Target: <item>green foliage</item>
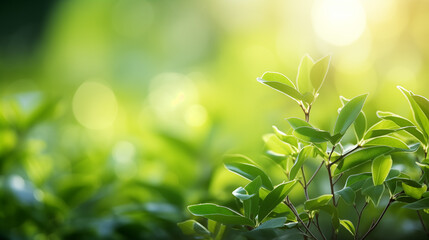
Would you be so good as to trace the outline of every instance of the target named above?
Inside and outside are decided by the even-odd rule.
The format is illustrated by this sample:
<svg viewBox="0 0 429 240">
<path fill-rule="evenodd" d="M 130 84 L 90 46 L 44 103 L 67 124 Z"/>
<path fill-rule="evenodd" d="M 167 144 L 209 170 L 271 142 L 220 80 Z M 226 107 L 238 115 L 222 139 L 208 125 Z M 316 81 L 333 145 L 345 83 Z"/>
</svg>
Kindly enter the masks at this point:
<svg viewBox="0 0 429 240">
<path fill-rule="evenodd" d="M 224 167 L 250 181 L 246 186 L 236 188 L 233 193 L 239 206 L 238 212 L 226 207 L 208 203 L 188 206 L 189 211 L 194 215 L 203 217 L 217 222 L 244 238 L 249 237 L 248 231 L 253 232 L 264 231 L 264 233 L 279 231 L 285 234 L 294 229 L 300 232 L 305 239 L 320 239 L 330 235 L 334 240 L 341 231 L 347 231 L 355 239 L 364 239 L 375 229 L 393 202 L 399 202 L 406 209 L 427 211 L 429 207 L 427 187 L 429 164 L 427 157 L 427 144 L 429 125 L 429 100 L 400 87 L 409 102 L 417 124 L 401 116 L 387 112 L 378 111 L 379 122 L 369 126 L 363 110 L 367 94 L 348 99 L 340 97 L 342 106 L 335 120 L 334 129 L 318 129 L 309 123 L 310 111 L 327 74 L 330 60 L 329 56 L 315 62 L 308 56 L 303 56 L 299 67 L 296 85 L 281 73 L 266 72 L 258 81 L 285 94 L 295 100 L 303 111 L 305 119 L 291 117 L 286 119 L 291 127 L 288 131 L 283 131 L 273 125 L 273 133 L 264 136 L 266 154 L 280 167 L 288 179 L 273 187 L 278 180 L 252 160 L 240 155 L 232 155 L 226 158 Z M 413 167 L 421 167 L 421 173 L 412 177 L 408 175 L 409 170 L 394 163 L 398 157 L 408 156 L 416 161 Z M 367 205 L 382 209 L 377 219 L 364 231 L 360 223 L 370 217 L 364 211 Z M 181 223 L 187 233 L 194 231 L 196 236 L 207 236 L 205 229 L 194 222 Z M 326 171 L 327 178 L 325 182 L 314 183 L 321 171 Z M 353 124 L 356 142 L 350 141 L 346 133 Z M 319 217 L 328 214 L 331 219 L 331 223 L 319 224 Z M 358 220 L 346 214 L 341 211 L 352 208 L 356 212 Z M 320 190 L 322 184 L 326 184 L 330 192 L 324 192 Z M 387 194 L 389 198 L 386 205 L 382 200 Z M 309 188 L 310 185 L 318 184 L 318 188 Z M 305 200 L 296 199 L 300 193 Z M 340 178 L 346 178 L 345 184 Z M 339 216 L 347 217 L 341 220 Z M 358 205 L 363 206 L 359 211 Z"/>
</svg>

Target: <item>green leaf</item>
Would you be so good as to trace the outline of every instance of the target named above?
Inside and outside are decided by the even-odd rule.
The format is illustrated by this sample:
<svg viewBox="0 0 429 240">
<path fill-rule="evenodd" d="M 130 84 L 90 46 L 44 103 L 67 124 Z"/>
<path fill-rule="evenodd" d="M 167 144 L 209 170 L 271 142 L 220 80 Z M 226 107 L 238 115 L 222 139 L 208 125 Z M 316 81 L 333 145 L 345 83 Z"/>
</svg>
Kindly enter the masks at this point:
<svg viewBox="0 0 429 240">
<path fill-rule="evenodd" d="M 313 149 L 311 146 L 307 146 L 303 148 L 302 148 L 297 157 L 295 163 L 292 167 L 289 175 L 289 179 L 294 179 L 302 166 L 303 166 L 304 162 L 313 155 Z"/>
<path fill-rule="evenodd" d="M 310 211 L 319 210 L 322 206 L 327 205 L 331 198 L 332 198 L 332 194 L 325 194 L 313 199 L 310 199 L 304 202 L 304 206 L 306 210 Z"/>
<path fill-rule="evenodd" d="M 402 187 L 406 195 L 407 195 L 416 199 L 420 199 L 421 198 L 423 193 L 426 192 L 427 188 L 427 187 L 424 183 L 421 187 L 417 187 L 411 186 L 408 184 L 404 182 L 402 182 Z"/>
<path fill-rule="evenodd" d="M 256 79 L 261 83 L 270 87 L 290 97 L 296 101 L 299 102 L 303 100 L 303 95 L 299 92 L 293 87 L 284 83 L 273 81 L 267 81 L 263 79 L 259 78 Z"/>
<path fill-rule="evenodd" d="M 347 178 L 345 186 L 350 188 L 355 191 L 356 191 L 360 190 L 366 181 L 367 179 L 371 178 L 372 174 L 370 173 L 361 173 L 359 174 L 351 175 Z"/>
<path fill-rule="evenodd" d="M 390 155 L 386 155 L 384 156 L 380 156 L 376 158 L 373 160 L 371 168 L 373 181 L 374 186 L 380 185 L 384 183 L 385 180 L 389 173 L 392 166 L 392 160 Z"/>
<path fill-rule="evenodd" d="M 409 149 L 408 145 L 399 139 L 391 136 L 380 136 L 378 137 L 372 138 L 366 141 L 363 145 L 364 146 L 387 146 L 400 149 L 404 149 L 409 150 Z"/>
<path fill-rule="evenodd" d="M 296 137 L 289 135 L 286 134 L 280 130 L 275 126 L 272 126 L 274 132 L 278 138 L 282 141 L 291 145 L 295 147 L 298 147 L 298 142 L 296 138 Z"/>
<path fill-rule="evenodd" d="M 327 75 L 328 70 L 331 58 L 331 56 L 326 56 L 317 61 L 314 65 L 311 70 L 310 75 L 311 82 L 315 90 L 316 95 L 319 91 L 324 82 Z"/>
<path fill-rule="evenodd" d="M 201 204 L 192 205 L 188 206 L 188 210 L 194 215 L 204 217 L 224 224 L 228 224 L 245 225 L 254 226 L 254 223 L 249 219 L 244 217 L 238 213 L 226 207 L 210 203 L 205 203 Z"/>
<path fill-rule="evenodd" d="M 317 143 L 321 143 L 325 142 L 330 141 L 331 137 L 329 133 L 329 132 L 317 129 L 316 129 L 312 127 L 302 126 L 304 127 L 299 127 L 294 130 L 294 135 L 300 139 L 307 142 Z"/>
<path fill-rule="evenodd" d="M 287 85 L 293 88 L 296 88 L 293 82 L 286 77 L 286 76 L 280 73 L 276 72 L 265 72 L 262 76 L 261 78 L 266 81 L 273 81 L 282 83 Z"/>
<path fill-rule="evenodd" d="M 287 219 L 286 217 L 281 217 L 277 218 L 274 218 L 264 222 L 259 226 L 255 229 L 254 230 L 268 229 L 272 228 L 276 228 L 283 227 Z"/>
<path fill-rule="evenodd" d="M 407 204 L 402 207 L 410 209 L 415 210 L 422 210 L 429 209 L 429 197 L 426 197 L 412 203 Z"/>
<path fill-rule="evenodd" d="M 262 182 L 260 177 L 258 175 L 258 177 L 253 180 L 253 181 L 246 185 L 244 189 L 245 189 L 247 193 L 253 195 L 253 197 L 243 201 L 243 205 L 244 213 L 245 217 L 247 217 L 253 220 L 257 216 L 259 209 L 259 189 L 261 188 Z"/>
<path fill-rule="evenodd" d="M 259 168 L 253 165 L 245 163 L 235 162 L 228 162 L 230 163 L 225 163 L 226 168 L 230 171 L 235 173 L 243 177 L 252 181 L 253 180 L 259 176 L 261 176 L 260 177 L 262 181 L 262 187 L 263 187 L 268 190 L 272 190 L 273 188 L 272 182 L 265 172 Z"/>
<path fill-rule="evenodd" d="M 348 220 L 340 220 L 341 227 L 342 225 L 348 232 L 354 236 L 355 236 L 355 228 L 352 222 Z"/>
<path fill-rule="evenodd" d="M 393 148 L 385 146 L 374 146 L 372 147 L 362 148 L 350 154 L 344 158 L 335 171 L 335 175 L 345 171 L 349 170 L 362 164 L 381 155 L 386 154 L 393 150 Z"/>
<path fill-rule="evenodd" d="M 428 140 L 429 128 L 429 121 L 427 116 L 420 106 L 416 101 L 416 99 L 420 99 L 418 101 L 423 104 L 423 100 L 421 99 L 424 97 L 418 98 L 420 97 L 413 97 L 417 95 L 415 95 L 410 91 L 406 90 L 406 89 L 399 86 L 398 87 L 400 90 L 406 97 L 407 98 L 412 110 L 414 114 L 414 117 L 416 121 L 422 130 L 426 140 L 427 138 Z"/>
<path fill-rule="evenodd" d="M 314 64 L 313 60 L 307 55 L 305 55 L 301 60 L 298 70 L 297 81 L 297 89 L 302 93 L 313 92 L 313 88 L 312 84 L 310 80 L 310 72 Z"/>
<path fill-rule="evenodd" d="M 294 180 L 279 185 L 267 195 L 260 205 L 260 207 L 258 217 L 259 222 L 262 222 L 263 219 L 270 214 L 273 209 L 284 200 L 289 193 L 298 181 Z"/>
<path fill-rule="evenodd" d="M 294 130 L 300 127 L 313 127 L 310 124 L 303 120 L 298 118 L 288 118 L 286 119 L 291 126 Z"/>
<path fill-rule="evenodd" d="M 344 106 L 341 110 L 337 118 L 334 129 L 334 135 L 339 133 L 339 134 L 343 135 L 353 122 L 355 121 L 362 109 L 365 101 L 367 97 L 367 93 L 356 97 L 352 99 L 347 103 Z"/>
<path fill-rule="evenodd" d="M 194 220 L 186 220 L 188 221 L 181 222 L 177 224 L 178 226 L 182 231 L 185 235 L 195 235 L 205 237 L 207 238 L 210 237 L 210 232 L 202 225 L 196 221 Z"/>
<path fill-rule="evenodd" d="M 239 187 L 233 191 L 232 194 L 237 198 L 240 200 L 247 200 L 253 197 L 255 195 L 253 194 L 249 195 L 245 189 L 241 187 Z"/>
<path fill-rule="evenodd" d="M 294 148 L 289 144 L 280 140 L 275 134 L 268 134 L 264 135 L 263 139 L 265 143 L 265 146 L 268 151 L 278 154 L 286 155 L 290 155 L 295 152 Z"/>
<path fill-rule="evenodd" d="M 337 231 L 339 228 L 340 224 L 338 214 L 338 208 L 337 208 L 332 205 L 325 205 L 320 207 L 320 210 L 327 212 L 331 217 L 332 225 L 335 231 Z"/>
<path fill-rule="evenodd" d="M 362 194 L 365 196 L 369 197 L 375 206 L 378 206 L 382 196 L 385 189 L 385 187 L 382 183 L 382 185 L 373 186 L 372 181 L 368 179 L 367 181 L 362 188 Z"/>
<path fill-rule="evenodd" d="M 335 192 L 337 196 L 341 197 L 344 201 L 346 204 L 351 205 L 354 203 L 356 196 L 356 195 L 352 188 L 350 187 L 346 187 L 342 189 L 336 192 Z"/>
<path fill-rule="evenodd" d="M 403 129 L 413 136 L 418 140 L 424 145 L 427 145 L 427 141 L 424 136 L 422 132 L 416 128 L 414 124 L 409 120 L 405 118 L 395 114 L 388 112 L 377 111 L 377 116 L 380 118 L 391 121 L 398 125 L 398 126 L 402 128 L 407 127 L 409 128 Z"/>
<path fill-rule="evenodd" d="M 362 140 L 364 136 L 367 126 L 367 122 L 365 114 L 361 111 L 356 119 L 354 123 L 354 129 L 356 137 L 358 142 Z"/>
</svg>

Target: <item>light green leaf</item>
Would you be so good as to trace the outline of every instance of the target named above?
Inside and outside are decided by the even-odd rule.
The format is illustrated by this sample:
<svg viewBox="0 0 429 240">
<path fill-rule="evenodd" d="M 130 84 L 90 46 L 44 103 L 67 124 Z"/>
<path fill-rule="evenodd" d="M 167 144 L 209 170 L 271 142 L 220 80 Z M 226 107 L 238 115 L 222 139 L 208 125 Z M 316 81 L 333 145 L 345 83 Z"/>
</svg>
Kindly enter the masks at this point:
<svg viewBox="0 0 429 240">
<path fill-rule="evenodd" d="M 429 197 L 426 197 L 412 203 L 407 204 L 402 207 L 410 209 L 415 210 L 422 210 L 429 209 Z"/>
<path fill-rule="evenodd" d="M 287 85 L 293 88 L 296 88 L 293 82 L 290 80 L 284 75 L 280 73 L 276 72 L 265 72 L 262 76 L 261 78 L 266 81 L 270 81 L 279 82 Z"/>
<path fill-rule="evenodd" d="M 299 127 L 295 129 L 293 134 L 298 138 L 304 141 L 308 142 L 317 143 L 321 143 L 325 142 L 330 141 L 331 137 L 329 133 L 329 132 L 317 129 L 310 127 L 302 126 L 304 127 Z"/>
<path fill-rule="evenodd" d="M 347 103 L 344 105 L 339 114 L 336 121 L 334 129 L 334 135 L 339 134 L 344 135 L 346 131 L 350 126 L 355 121 L 362 109 L 365 101 L 367 97 L 367 93 L 356 97 L 352 99 Z"/>
<path fill-rule="evenodd" d="M 314 88 L 314 94 L 317 94 L 319 91 L 324 82 L 327 75 L 328 70 L 331 58 L 331 56 L 326 56 L 317 61 L 314 65 L 311 70 L 310 75 L 311 82 Z"/>
<path fill-rule="evenodd" d="M 327 195 L 322 195 L 316 198 L 312 199 L 310 199 L 304 202 L 304 206 L 306 210 L 311 211 L 317 210 L 328 203 L 332 197 L 332 194 L 325 194 Z"/>
<path fill-rule="evenodd" d="M 409 149 L 408 145 L 399 139 L 391 136 L 381 136 L 373 138 L 372 138 L 364 142 L 363 146 L 387 146 L 400 149 L 404 149 L 409 150 Z"/>
<path fill-rule="evenodd" d="M 425 115 L 428 120 L 429 118 L 429 100 L 426 98 L 422 96 L 418 95 L 414 95 L 412 96 L 414 100 L 423 112 Z"/>
<path fill-rule="evenodd" d="M 230 163 L 225 163 L 226 168 L 232 172 L 233 172 L 243 177 L 252 181 L 253 180 L 259 176 L 261 177 L 262 183 L 262 187 L 263 187 L 268 190 L 272 190 L 273 188 L 272 182 L 265 172 L 259 168 L 253 165 L 245 163 L 235 162 L 228 162 Z"/>
<path fill-rule="evenodd" d="M 368 179 L 366 183 L 362 187 L 362 194 L 365 196 L 369 197 L 369 198 L 373 203 L 376 206 L 378 206 L 382 196 L 385 189 L 385 187 L 383 184 L 381 185 L 374 186 L 371 180 Z"/>
<path fill-rule="evenodd" d="M 367 122 L 365 114 L 361 111 L 356 119 L 354 123 L 354 129 L 356 137 L 358 142 L 362 140 L 364 136 L 367 126 Z"/>
<path fill-rule="evenodd" d="M 303 100 L 303 95 L 299 92 L 293 87 L 283 83 L 274 81 L 267 81 L 263 79 L 259 78 L 256 79 L 261 83 L 270 87 L 290 97 L 296 101 L 299 102 Z"/>
<path fill-rule="evenodd" d="M 298 118 L 288 118 L 286 119 L 293 129 L 297 129 L 297 128 L 306 126 L 307 127 L 313 127 L 310 124 L 303 120 Z"/>
<path fill-rule="evenodd" d="M 350 187 L 346 187 L 342 189 L 336 192 L 335 192 L 337 196 L 341 197 L 344 201 L 346 204 L 351 205 L 354 203 L 356 195 L 352 188 Z"/>
<path fill-rule="evenodd" d="M 310 78 L 310 72 L 314 64 L 313 60 L 307 55 L 305 55 L 301 60 L 298 70 L 297 81 L 297 89 L 303 94 L 308 92 L 313 93 L 313 87 Z"/>
<path fill-rule="evenodd" d="M 226 207 L 210 203 L 205 203 L 201 204 L 192 205 L 188 206 L 188 210 L 194 215 L 203 217 L 225 224 L 230 224 L 243 225 L 254 226 L 254 223 L 249 219 L 244 217 L 238 213 Z"/>
<path fill-rule="evenodd" d="M 388 112 L 377 111 L 377 116 L 382 119 L 389 120 L 393 122 L 413 136 L 418 140 L 424 145 L 427 145 L 427 141 L 424 136 L 422 132 L 416 128 L 414 124 L 409 120 L 405 118 L 395 114 Z M 407 127 L 409 128 L 404 128 Z"/>
<path fill-rule="evenodd" d="M 255 195 L 253 194 L 249 195 L 246 190 L 243 187 L 239 187 L 233 191 L 232 194 L 237 198 L 240 200 L 247 200 L 253 197 Z"/>
<path fill-rule="evenodd" d="M 266 149 L 274 153 L 285 155 L 290 155 L 295 152 L 294 148 L 288 143 L 282 141 L 274 134 L 267 134 L 263 136 L 263 141 L 264 139 Z"/>
<path fill-rule="evenodd" d="M 282 141 L 291 145 L 295 147 L 298 147 L 298 142 L 295 136 L 288 135 L 280 130 L 275 126 L 272 126 L 274 132 L 278 138 Z"/>
<path fill-rule="evenodd" d="M 196 221 L 194 220 L 186 220 L 188 221 L 181 222 L 177 224 L 178 226 L 182 231 L 185 235 L 195 235 L 205 237 L 207 238 L 210 237 L 210 232 L 202 225 Z"/>
<path fill-rule="evenodd" d="M 360 190 L 366 181 L 367 179 L 371 178 L 372 174 L 370 173 L 361 173 L 359 174 L 351 175 L 347 178 L 345 186 L 350 188 L 355 191 L 356 191 Z"/>
<path fill-rule="evenodd" d="M 372 147 L 362 148 L 352 153 L 345 157 L 335 170 L 335 174 L 339 174 L 340 173 L 351 169 L 377 157 L 381 155 L 386 154 L 392 151 L 394 149 L 393 148 L 385 146 L 374 146 Z"/>
<path fill-rule="evenodd" d="M 297 157 L 295 163 L 292 167 L 289 175 L 289 179 L 294 179 L 302 166 L 307 159 L 313 156 L 313 149 L 311 146 L 307 146 L 303 148 L 302 148 Z"/>
<path fill-rule="evenodd" d="M 354 236 L 355 236 L 355 228 L 352 222 L 348 220 L 340 220 L 340 224 L 351 234 Z"/>
<path fill-rule="evenodd" d="M 274 218 L 264 222 L 259 226 L 255 229 L 254 230 L 268 229 L 272 228 L 276 228 L 283 227 L 287 219 L 286 217 L 277 217 L 279 218 Z"/>
<path fill-rule="evenodd" d="M 429 121 L 427 116 L 420 106 L 416 101 L 414 97 L 415 95 L 410 91 L 409 91 L 402 87 L 398 86 L 400 90 L 406 97 L 407 98 L 412 110 L 414 114 L 414 117 L 416 121 L 422 130 L 426 140 L 427 138 L 428 140 L 429 128 Z M 422 99 L 417 97 L 415 98 L 420 100 L 417 101 L 422 101 Z"/>
<path fill-rule="evenodd" d="M 294 180 L 279 185 L 267 195 L 260 205 L 260 207 L 258 217 L 259 222 L 262 222 L 263 219 L 270 214 L 273 209 L 284 200 L 289 193 L 298 181 Z"/>
<path fill-rule="evenodd" d="M 258 177 L 253 180 L 253 181 L 246 185 L 244 189 L 245 189 L 247 193 L 252 195 L 254 196 L 249 199 L 245 200 L 243 202 L 244 215 L 252 220 L 255 219 L 259 211 L 259 189 L 261 188 L 262 182 L 260 177 L 258 175 Z"/>
<path fill-rule="evenodd" d="M 427 188 L 427 187 L 424 183 L 421 187 L 417 187 L 411 186 L 408 184 L 404 182 L 402 182 L 402 187 L 406 195 L 407 195 L 411 197 L 416 199 L 420 199 L 421 198 L 423 193 L 426 192 Z"/>
<path fill-rule="evenodd" d="M 373 160 L 371 168 L 373 181 L 374 186 L 380 185 L 384 183 L 384 181 L 388 175 L 392 166 L 392 160 L 390 155 L 386 155 L 384 156 L 380 156 L 376 158 Z"/>
</svg>

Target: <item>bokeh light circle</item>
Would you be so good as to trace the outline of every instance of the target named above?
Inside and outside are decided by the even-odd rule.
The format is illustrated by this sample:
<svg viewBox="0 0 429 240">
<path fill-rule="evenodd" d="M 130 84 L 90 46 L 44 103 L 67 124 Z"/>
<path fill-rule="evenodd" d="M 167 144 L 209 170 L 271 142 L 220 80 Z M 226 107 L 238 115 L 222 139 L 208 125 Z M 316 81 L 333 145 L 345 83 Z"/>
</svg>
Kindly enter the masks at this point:
<svg viewBox="0 0 429 240">
<path fill-rule="evenodd" d="M 74 115 L 78 122 L 89 129 L 103 129 L 112 125 L 116 117 L 118 106 L 115 95 L 111 89 L 103 84 L 96 82 L 88 81 L 79 86 L 74 95 L 72 105 Z"/>
<path fill-rule="evenodd" d="M 366 15 L 363 7 L 359 1 L 355 0 L 320 0 L 315 2 L 312 12 L 312 20 L 314 29 L 317 35 L 322 39 L 333 45 L 342 46 L 348 45 L 352 43 L 360 37 L 366 28 Z"/>
</svg>

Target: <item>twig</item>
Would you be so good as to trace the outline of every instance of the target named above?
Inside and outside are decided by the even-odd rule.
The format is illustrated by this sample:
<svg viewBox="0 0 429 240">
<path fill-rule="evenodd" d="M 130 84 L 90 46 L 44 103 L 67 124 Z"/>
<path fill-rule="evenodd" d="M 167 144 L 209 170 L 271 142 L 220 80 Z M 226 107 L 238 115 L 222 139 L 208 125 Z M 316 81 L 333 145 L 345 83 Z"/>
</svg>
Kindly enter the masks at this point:
<svg viewBox="0 0 429 240">
<path fill-rule="evenodd" d="M 343 175 L 345 173 L 341 173 L 333 183 L 335 185 L 340 179 Z"/>
<path fill-rule="evenodd" d="M 350 154 L 359 148 L 361 147 L 358 145 L 356 145 L 353 149 L 346 153 L 342 155 L 337 159 L 333 162 L 329 163 L 329 166 L 331 166 L 336 163 L 343 159 Z"/>
<path fill-rule="evenodd" d="M 306 181 L 305 175 L 304 168 L 305 167 L 301 166 L 301 170 L 303 178 L 304 183 L 303 186 L 305 196 L 306 200 L 309 200 L 308 191 L 308 185 Z"/>
<path fill-rule="evenodd" d="M 358 215 L 358 219 L 356 228 L 355 233 L 355 238 L 353 239 L 357 240 L 358 238 L 358 232 L 360 224 L 362 214 L 366 207 L 367 207 L 368 203 L 369 202 L 365 202 L 365 203 L 361 210 L 360 209 L 360 213 L 357 209 L 355 203 L 353 206 L 356 211 L 356 212 Z"/>
<path fill-rule="evenodd" d="M 333 205 L 336 206 L 335 195 L 334 190 L 334 186 L 332 180 L 332 176 L 330 164 L 328 164 L 326 165 L 328 172 L 330 185 L 331 193 L 332 193 Z M 335 145 L 333 146 L 328 158 L 328 162 L 329 162 L 331 158 L 336 146 Z"/>
<path fill-rule="evenodd" d="M 317 228 L 320 234 L 324 240 L 327 240 L 320 227 L 319 222 L 319 215 L 320 214 L 316 213 L 316 223 L 313 222 L 313 223 Z"/>
<path fill-rule="evenodd" d="M 393 198 L 390 198 L 388 203 L 387 205 L 375 223 L 372 223 L 371 226 L 365 234 L 361 239 L 362 240 L 364 239 L 374 230 L 381 220 L 389 207 L 391 204 L 391 203 L 395 201 Z"/>
<path fill-rule="evenodd" d="M 421 215 L 419 211 L 418 210 L 416 211 L 419 218 L 421 224 L 427 236 L 429 236 L 429 232 L 425 225 Z"/>
<path fill-rule="evenodd" d="M 315 177 L 316 175 L 319 171 L 323 165 L 324 163 L 324 161 L 322 161 L 318 168 L 316 170 L 313 174 L 312 176 L 307 183 L 307 186 L 310 185 L 310 184 Z"/>
<path fill-rule="evenodd" d="M 310 237 L 317 240 L 317 239 L 310 230 L 300 217 L 293 204 L 289 199 L 289 197 L 287 196 L 285 201 L 284 202 L 291 210 L 296 217 L 297 219 L 303 226 L 310 235 Z"/>
</svg>

